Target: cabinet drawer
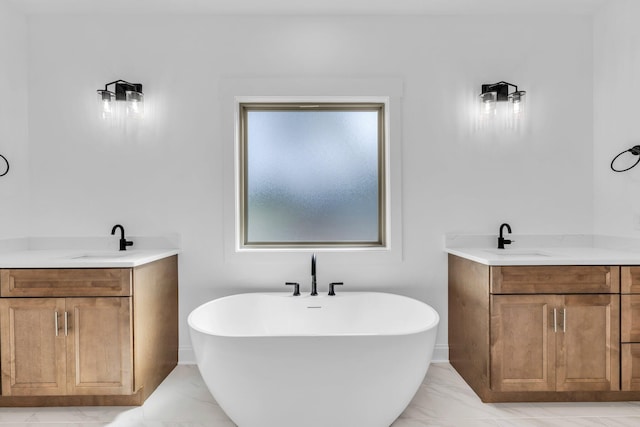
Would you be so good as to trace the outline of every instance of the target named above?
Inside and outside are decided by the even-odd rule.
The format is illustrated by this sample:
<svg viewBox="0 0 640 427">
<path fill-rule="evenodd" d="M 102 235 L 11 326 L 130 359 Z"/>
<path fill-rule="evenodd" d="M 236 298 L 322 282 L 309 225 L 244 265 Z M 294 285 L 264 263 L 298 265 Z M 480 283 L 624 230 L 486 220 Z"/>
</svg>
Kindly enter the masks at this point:
<svg viewBox="0 0 640 427">
<path fill-rule="evenodd" d="M 0 296 L 5 297 L 60 297 L 83 296 L 131 296 L 131 269 L 127 268 L 122 269 L 111 268 L 107 269 L 0 269 Z"/>
<path fill-rule="evenodd" d="M 640 267 L 634 266 L 626 266 L 621 268 L 621 293 L 640 293 Z"/>
<path fill-rule="evenodd" d="M 635 342 L 640 343 L 640 295 L 633 295 L 623 294 L 621 297 L 621 338 L 622 342 Z"/>
<path fill-rule="evenodd" d="M 621 385 L 622 390 L 627 391 L 640 391 L 640 344 L 635 343 L 633 344 L 622 344 L 621 348 L 622 364 L 621 374 L 622 378 Z"/>
<path fill-rule="evenodd" d="M 490 271 L 490 288 L 492 294 L 517 294 L 560 293 L 564 294 L 571 293 L 618 293 L 620 288 L 620 267 L 616 266 L 493 266 Z"/>
</svg>

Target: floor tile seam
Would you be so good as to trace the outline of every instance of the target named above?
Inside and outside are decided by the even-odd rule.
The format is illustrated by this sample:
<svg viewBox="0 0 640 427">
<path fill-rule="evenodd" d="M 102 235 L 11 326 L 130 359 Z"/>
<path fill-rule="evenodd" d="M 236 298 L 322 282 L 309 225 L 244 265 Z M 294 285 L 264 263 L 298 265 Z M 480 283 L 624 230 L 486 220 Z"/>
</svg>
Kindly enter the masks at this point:
<svg viewBox="0 0 640 427">
<path fill-rule="evenodd" d="M 618 419 L 625 420 L 629 419 L 638 420 L 640 421 L 640 415 L 628 415 L 624 416 L 600 416 L 596 418 L 603 419 L 610 419 L 614 420 Z M 640 423 L 638 424 L 639 426 L 640 424 Z"/>
<path fill-rule="evenodd" d="M 565 415 L 526 416 L 517 415 L 511 416 L 498 416 L 494 415 L 466 417 L 453 417 L 449 416 L 441 417 L 422 417 L 400 416 L 399 419 L 404 419 L 412 421 L 457 421 L 488 420 L 538 420 L 559 419 L 563 420 L 584 419 L 616 418 L 640 418 L 640 414 L 636 415 L 571 415 L 573 416 Z"/>
<path fill-rule="evenodd" d="M 65 425 L 86 425 L 107 426 L 112 422 L 102 421 L 0 421 L 0 427 L 4 425 L 13 425 L 11 426 L 20 425 Z"/>
<path fill-rule="evenodd" d="M 419 421 L 417 422 L 426 421 L 455 421 L 455 420 L 459 421 L 486 420 L 490 420 L 499 419 L 493 416 L 481 417 L 420 417 L 400 416 L 397 420 L 402 420 Z"/>
<path fill-rule="evenodd" d="M 492 417 L 498 420 L 546 420 L 550 419 L 565 420 L 576 420 L 608 418 L 640 418 L 640 415 L 574 415 L 570 416 L 556 415 L 546 415 L 544 416 L 524 416 L 502 417 Z"/>
</svg>

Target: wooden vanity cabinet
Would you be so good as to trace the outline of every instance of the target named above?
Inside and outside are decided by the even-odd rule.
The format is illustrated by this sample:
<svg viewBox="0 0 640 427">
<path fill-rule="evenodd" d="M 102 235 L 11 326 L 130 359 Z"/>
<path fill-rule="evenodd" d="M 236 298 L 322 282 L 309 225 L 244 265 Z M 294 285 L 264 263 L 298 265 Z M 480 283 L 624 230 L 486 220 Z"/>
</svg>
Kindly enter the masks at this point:
<svg viewBox="0 0 640 427">
<path fill-rule="evenodd" d="M 0 269 L 0 358 L 1 380 L 0 406 L 113 405 L 140 405 L 177 364 L 177 257 L 173 256 L 135 268 L 107 269 Z"/>
<path fill-rule="evenodd" d="M 617 320 L 619 315 L 618 295 L 491 295 L 491 373 L 490 382 L 492 391 L 586 391 L 619 389 L 619 361 Z"/>
<path fill-rule="evenodd" d="M 640 391 L 640 267 L 628 266 L 623 266 L 621 272 L 621 304 L 622 308 L 621 323 L 622 382 L 622 389 L 632 391 Z"/>
<path fill-rule="evenodd" d="M 620 266 L 488 266 L 449 254 L 449 336 L 450 362 L 484 402 L 544 401 L 639 400 L 640 394 L 623 394 L 620 389 Z"/>
<path fill-rule="evenodd" d="M 132 386 L 131 297 L 92 297 L 88 298 L 4 298 L 0 300 L 0 321 L 2 325 L 2 396 L 103 395 L 133 394 Z"/>
<path fill-rule="evenodd" d="M 0 299 L 0 324 L 2 328 L 1 342 L 2 396 L 19 395 L 66 395 L 66 349 L 64 336 L 59 338 L 60 329 L 54 317 L 54 313 L 63 313 L 65 309 L 64 299 L 45 298 L 21 299 Z"/>
</svg>

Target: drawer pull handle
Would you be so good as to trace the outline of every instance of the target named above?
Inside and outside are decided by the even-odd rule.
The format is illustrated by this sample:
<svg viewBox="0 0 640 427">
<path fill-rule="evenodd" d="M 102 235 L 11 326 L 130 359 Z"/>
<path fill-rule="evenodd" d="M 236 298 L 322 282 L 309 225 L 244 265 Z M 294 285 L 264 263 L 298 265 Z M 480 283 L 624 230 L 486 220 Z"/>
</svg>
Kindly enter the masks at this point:
<svg viewBox="0 0 640 427">
<path fill-rule="evenodd" d="M 557 310 L 555 307 L 553 310 L 553 317 L 554 329 L 554 333 L 557 333 Z"/>
<path fill-rule="evenodd" d="M 64 313 L 64 322 L 65 336 L 68 336 L 68 313 L 66 310 Z"/>
<path fill-rule="evenodd" d="M 567 307 L 563 308 L 563 333 L 566 333 L 566 308 Z"/>
<path fill-rule="evenodd" d="M 55 336 L 59 336 L 59 331 L 58 316 L 59 314 L 56 310 L 54 313 L 54 314 Z"/>
</svg>

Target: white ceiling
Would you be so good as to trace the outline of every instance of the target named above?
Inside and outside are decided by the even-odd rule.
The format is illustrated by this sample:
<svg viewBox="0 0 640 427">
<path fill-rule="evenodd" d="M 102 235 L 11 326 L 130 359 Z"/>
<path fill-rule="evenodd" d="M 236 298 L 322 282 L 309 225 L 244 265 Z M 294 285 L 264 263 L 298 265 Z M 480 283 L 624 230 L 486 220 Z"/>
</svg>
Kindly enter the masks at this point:
<svg viewBox="0 0 640 427">
<path fill-rule="evenodd" d="M 121 13 L 140 14 L 404 14 L 541 14 L 592 14 L 605 3 L 618 0 L 4 0 L 13 4 L 16 9 L 27 14 L 117 14 Z"/>
</svg>

